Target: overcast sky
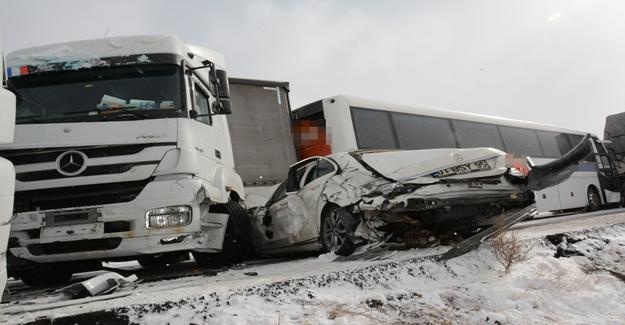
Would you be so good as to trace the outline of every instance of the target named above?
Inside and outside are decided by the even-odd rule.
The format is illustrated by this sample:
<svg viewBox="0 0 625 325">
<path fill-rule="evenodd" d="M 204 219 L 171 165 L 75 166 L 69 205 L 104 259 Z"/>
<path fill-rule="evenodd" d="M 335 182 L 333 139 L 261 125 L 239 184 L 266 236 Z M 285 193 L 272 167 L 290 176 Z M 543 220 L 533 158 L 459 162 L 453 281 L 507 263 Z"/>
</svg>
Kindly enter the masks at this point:
<svg viewBox="0 0 625 325">
<path fill-rule="evenodd" d="M 336 94 L 345 94 L 409 105 L 451 109 L 535 121 L 602 134 L 605 116 L 625 110 L 625 1 L 572 0 L 505 1 L 501 0 L 459 1 L 424 0 L 418 1 L 197 1 L 38 0 L 0 0 L 0 20 L 5 52 L 25 47 L 99 37 L 144 34 L 176 34 L 184 40 L 220 51 L 225 55 L 231 76 L 290 81 L 293 107 Z"/>
</svg>

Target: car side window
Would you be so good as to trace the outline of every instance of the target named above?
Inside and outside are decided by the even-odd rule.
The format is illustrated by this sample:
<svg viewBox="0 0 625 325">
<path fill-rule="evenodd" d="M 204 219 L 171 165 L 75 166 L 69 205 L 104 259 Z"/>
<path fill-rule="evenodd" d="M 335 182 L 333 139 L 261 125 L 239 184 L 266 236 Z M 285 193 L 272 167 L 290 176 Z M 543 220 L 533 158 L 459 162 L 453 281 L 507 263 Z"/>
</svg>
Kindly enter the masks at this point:
<svg viewBox="0 0 625 325">
<path fill-rule="evenodd" d="M 277 187 L 273 195 L 272 196 L 268 205 L 269 206 L 281 200 L 286 197 L 286 193 L 287 181 L 285 180 Z"/>
<path fill-rule="evenodd" d="M 334 172 L 336 168 L 331 162 L 323 158 L 319 158 L 315 165 L 311 167 L 310 171 L 306 174 L 306 179 L 304 182 L 304 186 L 317 179 L 321 177 L 330 173 Z"/>
<path fill-rule="evenodd" d="M 287 192 L 297 191 L 318 177 L 316 171 L 319 159 L 317 158 L 302 161 L 296 165 L 292 166 L 289 170 L 289 174 L 287 182 Z"/>
<path fill-rule="evenodd" d="M 316 178 L 318 178 L 333 172 L 336 170 L 336 167 L 328 160 L 324 158 L 320 158 L 316 169 Z"/>
<path fill-rule="evenodd" d="M 211 125 L 212 123 L 209 108 L 210 107 L 209 102 L 209 98 L 201 87 L 196 83 L 194 88 L 195 100 L 195 109 L 199 115 L 196 120 L 203 123 Z"/>
<path fill-rule="evenodd" d="M 307 185 L 309 183 L 315 179 L 316 179 L 316 174 L 317 166 L 316 162 L 314 165 L 310 167 L 310 169 L 306 175 L 306 178 L 303 184 L 303 186 Z"/>
</svg>

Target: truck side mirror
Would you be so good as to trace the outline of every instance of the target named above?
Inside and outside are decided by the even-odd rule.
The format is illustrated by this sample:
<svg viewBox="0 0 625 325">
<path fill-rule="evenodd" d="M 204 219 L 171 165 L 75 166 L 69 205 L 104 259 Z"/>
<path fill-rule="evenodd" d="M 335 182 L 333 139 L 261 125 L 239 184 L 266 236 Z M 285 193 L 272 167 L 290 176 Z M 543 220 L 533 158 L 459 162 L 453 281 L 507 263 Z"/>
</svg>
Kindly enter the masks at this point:
<svg viewBox="0 0 625 325">
<path fill-rule="evenodd" d="M 218 90 L 220 99 L 221 98 L 229 98 L 230 96 L 229 83 L 227 75 L 227 71 L 218 69 L 215 71 L 219 84 Z"/>
<path fill-rule="evenodd" d="M 221 98 L 219 103 L 216 104 L 213 110 L 215 114 L 222 115 L 227 115 L 232 114 L 232 104 L 230 100 L 226 98 Z"/>
<path fill-rule="evenodd" d="M 189 113 L 189 117 L 194 120 L 197 119 L 199 115 L 197 111 L 195 110 L 190 110 Z"/>
</svg>

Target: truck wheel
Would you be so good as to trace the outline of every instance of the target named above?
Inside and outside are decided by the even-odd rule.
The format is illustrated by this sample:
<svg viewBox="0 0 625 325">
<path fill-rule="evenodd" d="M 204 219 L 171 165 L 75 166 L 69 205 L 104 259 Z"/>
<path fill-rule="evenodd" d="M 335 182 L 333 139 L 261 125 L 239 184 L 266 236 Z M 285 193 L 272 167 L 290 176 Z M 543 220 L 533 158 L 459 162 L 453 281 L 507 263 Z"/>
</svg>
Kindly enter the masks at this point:
<svg viewBox="0 0 625 325">
<path fill-rule="evenodd" d="M 216 205 L 212 207 L 213 211 L 219 213 L 226 213 L 229 215 L 221 253 L 213 253 L 191 252 L 194 258 L 199 265 L 212 267 L 229 266 L 243 261 L 251 255 L 253 249 L 252 242 L 252 234 L 251 217 L 238 202 L 231 201 L 225 204 Z"/>
<path fill-rule="evenodd" d="M 587 199 L 588 203 L 587 208 L 588 211 L 596 211 L 600 209 L 601 209 L 601 199 L 600 195 L 598 191 L 594 186 L 590 186 L 587 191 Z"/>
<path fill-rule="evenodd" d="M 22 271 L 19 278 L 28 286 L 35 287 L 55 285 L 67 283 L 74 273 L 69 268 L 59 265 L 48 264 L 48 265 L 45 264 L 40 267 Z"/>
<path fill-rule="evenodd" d="M 356 247 L 349 238 L 349 234 L 353 231 L 350 226 L 354 218 L 350 213 L 337 206 L 333 206 L 322 215 L 320 239 L 324 251 L 333 252 L 338 255 L 345 256 L 351 255 L 354 251 Z"/>
</svg>

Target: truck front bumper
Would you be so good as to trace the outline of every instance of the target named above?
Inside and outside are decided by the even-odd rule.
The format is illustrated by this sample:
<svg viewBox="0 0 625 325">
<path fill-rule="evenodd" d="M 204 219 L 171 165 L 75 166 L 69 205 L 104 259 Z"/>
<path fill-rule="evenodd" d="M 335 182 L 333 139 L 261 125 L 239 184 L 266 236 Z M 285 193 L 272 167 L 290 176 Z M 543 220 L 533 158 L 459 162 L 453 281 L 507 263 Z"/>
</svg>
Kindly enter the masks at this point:
<svg viewBox="0 0 625 325">
<path fill-rule="evenodd" d="M 199 179 L 190 177 L 161 180 L 157 179 L 149 183 L 137 197 L 130 202 L 97 206 L 76 207 L 54 210 L 24 212 L 15 214 L 9 242 L 9 252 L 15 257 L 38 263 L 66 262 L 84 260 L 98 260 L 131 259 L 136 256 L 181 251 L 219 252 L 225 232 L 228 216 L 223 214 L 208 214 L 209 207 L 202 183 Z M 153 209 L 173 206 L 186 206 L 191 208 L 191 220 L 189 224 L 165 228 L 148 227 L 146 223 L 146 211 Z"/>
</svg>

